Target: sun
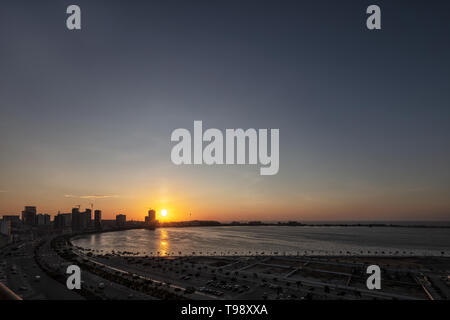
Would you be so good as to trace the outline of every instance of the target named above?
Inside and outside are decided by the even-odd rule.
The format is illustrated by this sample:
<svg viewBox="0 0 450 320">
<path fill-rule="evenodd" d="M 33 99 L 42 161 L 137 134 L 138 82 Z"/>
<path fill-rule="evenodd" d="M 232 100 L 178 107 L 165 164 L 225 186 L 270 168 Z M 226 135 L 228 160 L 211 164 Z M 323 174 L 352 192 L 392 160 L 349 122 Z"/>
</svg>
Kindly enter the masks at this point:
<svg viewBox="0 0 450 320">
<path fill-rule="evenodd" d="M 167 210 L 166 209 L 162 209 L 161 212 L 161 214 L 164 218 L 167 214 Z"/>
</svg>

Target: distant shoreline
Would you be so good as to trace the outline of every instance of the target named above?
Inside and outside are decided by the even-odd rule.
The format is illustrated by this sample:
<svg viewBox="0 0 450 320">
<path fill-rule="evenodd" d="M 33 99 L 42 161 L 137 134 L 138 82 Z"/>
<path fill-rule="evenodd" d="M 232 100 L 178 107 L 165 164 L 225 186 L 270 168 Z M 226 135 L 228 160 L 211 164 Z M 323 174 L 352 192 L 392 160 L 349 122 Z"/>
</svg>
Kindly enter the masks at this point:
<svg viewBox="0 0 450 320">
<path fill-rule="evenodd" d="M 446 225 L 409 224 L 387 223 L 312 223 L 290 222 L 267 223 L 263 222 L 234 223 L 222 223 L 214 221 L 187 221 L 183 222 L 174 222 L 162 223 L 156 227 L 212 227 L 231 226 L 235 227 L 256 226 L 279 226 L 302 227 L 383 227 L 406 228 L 450 228 L 450 222 Z M 447 223 L 446 221 L 441 223 Z"/>
</svg>

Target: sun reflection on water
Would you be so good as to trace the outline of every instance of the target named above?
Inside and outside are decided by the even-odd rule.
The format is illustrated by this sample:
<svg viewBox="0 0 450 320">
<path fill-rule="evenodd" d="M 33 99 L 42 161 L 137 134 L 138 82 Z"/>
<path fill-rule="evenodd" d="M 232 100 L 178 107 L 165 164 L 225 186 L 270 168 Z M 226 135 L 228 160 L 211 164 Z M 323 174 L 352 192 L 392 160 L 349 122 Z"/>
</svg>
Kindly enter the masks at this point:
<svg viewBox="0 0 450 320">
<path fill-rule="evenodd" d="M 160 238 L 158 248 L 159 255 L 168 255 L 169 251 L 169 236 L 167 230 L 163 229 L 160 229 Z"/>
</svg>

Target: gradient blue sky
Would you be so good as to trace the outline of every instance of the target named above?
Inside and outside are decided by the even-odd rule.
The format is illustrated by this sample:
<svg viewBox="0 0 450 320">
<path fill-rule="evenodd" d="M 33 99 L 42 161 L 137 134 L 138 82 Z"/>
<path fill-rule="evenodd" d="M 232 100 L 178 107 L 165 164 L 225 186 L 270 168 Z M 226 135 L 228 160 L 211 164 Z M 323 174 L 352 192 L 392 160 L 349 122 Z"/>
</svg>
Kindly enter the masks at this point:
<svg viewBox="0 0 450 320">
<path fill-rule="evenodd" d="M 0 214 L 19 213 L 24 205 L 37 205 L 40 212 L 68 211 L 75 204 L 103 209 L 105 219 L 123 211 L 131 218 L 142 219 L 148 208 L 168 208 L 170 219 L 263 220 L 382 220 L 393 219 L 446 220 L 450 218 L 450 3 L 446 1 L 233 1 L 47 1 L 6 0 L 0 6 Z M 277 176 L 260 176 L 258 166 L 175 166 L 170 162 L 171 132 L 177 128 L 192 128 L 194 120 L 203 120 L 204 128 L 280 128 L 280 170 Z M 365 28 L 366 6 L 376 3 L 382 8 L 382 31 L 371 32 Z M 74 32 L 65 28 L 66 6 L 77 3 L 82 8 L 82 30 Z"/>
</svg>

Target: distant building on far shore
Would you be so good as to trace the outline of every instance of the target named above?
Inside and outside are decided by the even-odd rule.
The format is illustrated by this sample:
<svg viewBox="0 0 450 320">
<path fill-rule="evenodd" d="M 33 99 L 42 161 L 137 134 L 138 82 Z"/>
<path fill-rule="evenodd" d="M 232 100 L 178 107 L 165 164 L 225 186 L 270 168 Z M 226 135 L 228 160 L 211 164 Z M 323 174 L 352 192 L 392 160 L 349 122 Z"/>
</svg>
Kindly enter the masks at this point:
<svg viewBox="0 0 450 320">
<path fill-rule="evenodd" d="M 145 217 L 145 221 L 144 225 L 146 229 L 154 230 L 155 228 L 158 224 L 159 223 L 157 219 L 156 221 L 156 211 L 152 209 L 151 208 L 148 212 L 148 216 Z"/>
<path fill-rule="evenodd" d="M 145 217 L 145 223 L 146 225 L 151 224 L 157 223 L 156 222 L 156 214 L 155 210 L 151 209 L 148 212 L 148 216 Z"/>
<path fill-rule="evenodd" d="M 120 227 L 124 227 L 126 223 L 126 215 L 122 214 L 118 214 L 117 216 L 116 214 L 116 226 Z"/>
</svg>

